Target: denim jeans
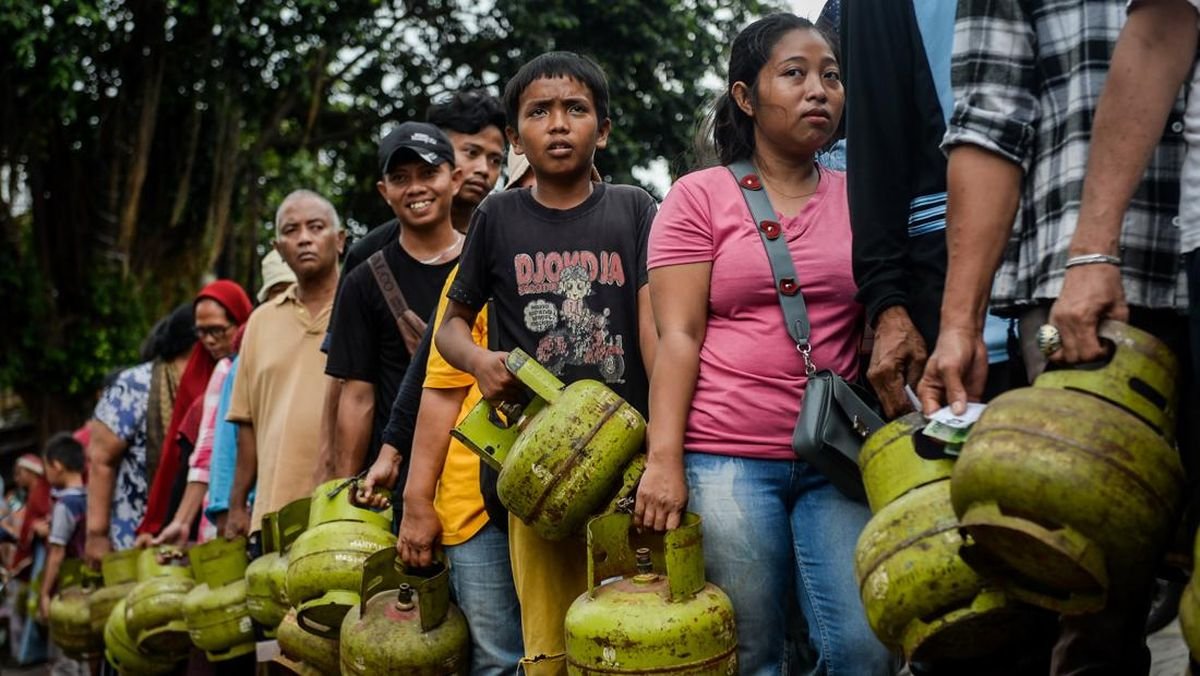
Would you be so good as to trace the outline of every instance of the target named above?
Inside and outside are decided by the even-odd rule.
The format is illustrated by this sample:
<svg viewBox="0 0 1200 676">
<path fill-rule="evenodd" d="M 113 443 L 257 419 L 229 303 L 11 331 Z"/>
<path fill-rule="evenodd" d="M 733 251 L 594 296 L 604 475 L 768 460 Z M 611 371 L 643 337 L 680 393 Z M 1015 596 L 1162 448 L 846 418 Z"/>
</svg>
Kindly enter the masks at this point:
<svg viewBox="0 0 1200 676">
<path fill-rule="evenodd" d="M 458 605 L 468 621 L 472 645 L 470 673 L 474 675 L 514 674 L 518 664 L 524 655 L 519 607 L 513 582 L 506 534 L 489 523 L 465 543 L 444 547 L 450 566 L 450 581 Z"/>
<path fill-rule="evenodd" d="M 690 510 L 701 515 L 707 578 L 726 592 L 732 600 L 737 621 L 739 673 L 745 676 L 802 673 L 787 664 L 787 646 L 789 595 L 794 594 L 808 628 L 808 642 L 817 661 L 810 673 L 831 676 L 872 676 L 892 673 L 894 659 L 870 631 L 860 599 L 853 566 L 856 540 L 871 515 L 867 507 L 843 497 L 819 472 L 802 462 L 749 459 L 690 452 L 685 457 Z"/>
</svg>

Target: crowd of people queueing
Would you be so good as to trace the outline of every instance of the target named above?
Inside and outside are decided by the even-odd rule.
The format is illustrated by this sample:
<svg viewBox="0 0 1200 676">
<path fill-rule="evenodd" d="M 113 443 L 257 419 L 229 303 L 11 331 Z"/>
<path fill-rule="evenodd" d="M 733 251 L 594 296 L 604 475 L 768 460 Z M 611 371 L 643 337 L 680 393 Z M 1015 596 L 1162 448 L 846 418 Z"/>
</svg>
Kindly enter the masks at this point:
<svg viewBox="0 0 1200 676">
<path fill-rule="evenodd" d="M 329 479 L 364 474 L 358 499 L 377 505 L 376 487 L 395 490 L 399 556 L 411 565 L 427 565 L 438 549 L 449 560 L 453 594 L 471 626 L 471 674 L 565 674 L 563 620 L 567 607 L 588 585 L 584 547 L 545 541 L 495 500 L 495 474 L 448 432 L 479 400 L 510 401 L 520 394 L 503 356 L 520 347 L 567 383 L 588 377 L 606 384 L 648 417 L 647 464 L 633 511 L 637 526 L 660 531 L 677 527 L 685 509 L 702 517 L 708 578 L 729 594 L 736 612 L 740 674 L 890 674 L 901 666 L 869 631 L 854 578 L 853 547 L 870 513 L 792 453 L 792 432 L 812 367 L 870 381 L 888 417 L 977 400 L 1025 383 L 1051 359 L 1074 363 L 1101 354 L 1096 323 L 1111 316 L 1151 331 L 1189 361 L 1188 279 L 1200 226 L 1200 152 L 1184 156 L 1200 122 L 1200 105 L 1180 94 L 1196 56 L 1198 0 L 1011 0 L 832 0 L 816 26 L 791 14 L 773 14 L 748 25 L 732 41 L 724 90 L 708 117 L 699 155 L 712 163 L 678 179 L 660 205 L 641 188 L 604 183 L 593 162 L 621 121 L 610 108 L 608 79 L 595 62 L 567 51 L 538 55 L 508 79 L 502 98 L 464 90 L 379 140 L 377 191 L 395 216 L 348 247 L 335 205 L 314 191 L 296 190 L 277 205 L 274 251 L 265 259 L 258 308 L 233 281 L 214 281 L 156 326 L 141 363 L 119 373 L 101 394 L 83 444 L 62 436 L 18 465 L 26 518 L 14 536 L 25 552 L 33 532 L 48 536 L 42 603 L 64 552 L 96 564 L 107 552 L 163 542 L 177 545 L 255 532 L 263 517 Z M 973 663 L 911 664 L 912 673 L 1145 674 L 1150 666 L 1143 631 L 1149 584 L 1114 590 L 1102 611 L 1049 626 L 1047 642 Z M 783 320 L 771 267 L 731 166 L 746 162 L 776 213 L 812 328 L 806 345 L 797 345 Z M 1035 328 L 1049 321 L 1061 329 L 1062 347 L 1046 356 L 1033 343 Z M 830 150 L 844 134 L 846 168 Z M 1180 453 L 1196 456 L 1185 429 Z"/>
</svg>

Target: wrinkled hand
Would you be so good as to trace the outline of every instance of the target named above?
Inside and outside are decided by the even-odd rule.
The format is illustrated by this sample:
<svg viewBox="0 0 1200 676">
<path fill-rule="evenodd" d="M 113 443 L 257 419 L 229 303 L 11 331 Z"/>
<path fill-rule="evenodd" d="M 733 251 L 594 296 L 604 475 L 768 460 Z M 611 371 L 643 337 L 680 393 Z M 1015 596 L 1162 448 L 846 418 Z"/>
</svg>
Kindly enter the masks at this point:
<svg viewBox="0 0 1200 676">
<path fill-rule="evenodd" d="M 1068 363 L 1080 363 L 1101 360 L 1107 352 L 1098 335 L 1098 328 L 1101 321 L 1108 319 L 1127 322 L 1129 314 L 1122 283 L 1120 269 L 1117 265 L 1095 264 L 1072 267 L 1066 271 L 1061 292 L 1050 311 L 1049 323 L 1058 329 L 1062 340 L 1062 348 L 1048 357 L 1052 361 Z"/>
<path fill-rule="evenodd" d="M 185 546 L 188 540 L 190 529 L 187 524 L 172 521 L 160 532 L 158 536 L 154 537 L 151 544 L 155 546 L 164 545 L 170 545 L 181 548 Z"/>
<path fill-rule="evenodd" d="M 134 544 L 134 548 L 139 549 L 144 549 L 149 547 L 153 544 L 154 536 L 149 533 L 141 533 L 136 536 Z"/>
<path fill-rule="evenodd" d="M 86 535 L 85 543 L 84 558 L 87 564 L 94 569 L 99 569 L 102 559 L 112 551 L 111 543 L 107 534 L 92 534 L 90 533 Z"/>
<path fill-rule="evenodd" d="M 249 530 L 249 523 L 250 517 L 249 512 L 244 505 L 230 506 L 224 530 L 224 537 L 228 540 L 233 540 L 238 537 L 247 535 Z"/>
<path fill-rule="evenodd" d="M 675 529 L 679 526 L 688 498 L 688 491 L 681 456 L 658 459 L 652 456 L 648 459 L 646 469 L 639 483 L 636 495 L 633 521 L 635 526 L 662 532 Z"/>
<path fill-rule="evenodd" d="M 978 401 L 981 397 L 986 383 L 988 367 L 988 353 L 981 331 L 958 328 L 943 328 L 934 351 L 927 363 L 922 377 L 918 385 L 918 395 L 925 415 L 931 415 L 947 403 L 955 414 L 964 414 L 968 400 Z"/>
<path fill-rule="evenodd" d="M 894 306 L 883 311 L 877 319 L 874 342 L 867 376 L 883 407 L 887 418 L 894 418 L 912 410 L 912 404 L 903 390 L 906 385 L 915 386 L 920 379 L 928 358 L 927 347 L 903 306 Z"/>
<path fill-rule="evenodd" d="M 508 352 L 489 351 L 472 365 L 472 374 L 476 380 L 483 398 L 494 405 L 505 402 L 517 401 L 520 393 L 520 383 L 504 364 Z"/>
<path fill-rule="evenodd" d="M 396 547 L 401 560 L 407 565 L 415 567 L 424 567 L 432 564 L 434 549 L 442 534 L 442 525 L 431 500 L 423 499 L 406 499 Z"/>
<path fill-rule="evenodd" d="M 376 488 L 390 490 L 394 488 L 403 458 L 395 447 L 389 444 L 384 444 L 381 448 L 379 455 L 368 471 L 363 480 L 358 482 L 355 500 L 358 505 L 374 509 L 382 509 L 391 505 L 390 500 L 384 492 L 376 492 Z"/>
</svg>

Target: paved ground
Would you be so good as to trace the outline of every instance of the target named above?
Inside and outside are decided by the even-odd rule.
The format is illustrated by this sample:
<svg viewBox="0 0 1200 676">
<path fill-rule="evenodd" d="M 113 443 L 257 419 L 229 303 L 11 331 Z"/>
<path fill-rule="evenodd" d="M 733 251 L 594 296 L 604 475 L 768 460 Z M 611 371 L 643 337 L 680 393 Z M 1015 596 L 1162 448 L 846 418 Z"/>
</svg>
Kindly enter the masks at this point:
<svg viewBox="0 0 1200 676">
<path fill-rule="evenodd" d="M 1153 665 L 1151 671 L 1151 676 L 1184 676 L 1187 665 L 1187 651 L 1182 639 L 1177 622 L 1172 624 L 1165 629 L 1150 637 L 1149 642 L 1153 657 Z M 49 670 L 42 666 L 31 668 L 0 668 L 0 673 L 4 676 L 48 676 Z"/>
</svg>

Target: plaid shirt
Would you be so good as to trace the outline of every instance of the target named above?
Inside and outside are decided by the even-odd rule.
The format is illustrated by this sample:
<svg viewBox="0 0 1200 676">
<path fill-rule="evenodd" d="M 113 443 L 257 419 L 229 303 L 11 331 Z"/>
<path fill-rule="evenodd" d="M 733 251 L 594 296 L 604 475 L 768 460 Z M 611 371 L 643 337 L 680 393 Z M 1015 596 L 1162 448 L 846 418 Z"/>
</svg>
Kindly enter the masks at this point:
<svg viewBox="0 0 1200 676">
<path fill-rule="evenodd" d="M 1020 164 L 1024 170 L 1021 205 L 992 290 L 993 309 L 1013 313 L 1028 305 L 1053 300 L 1060 293 L 1069 244 L 1078 218 L 1094 114 L 1117 38 L 1125 19 L 1125 0 L 959 0 L 952 70 L 955 106 L 942 147 L 947 149 L 960 144 L 974 144 Z M 1124 219 L 1120 247 L 1125 294 L 1130 305 L 1151 308 L 1187 308 L 1186 286 L 1181 263 L 1178 213 L 1180 172 L 1185 146 L 1182 136 L 1183 99 L 1181 95 Z"/>
</svg>

